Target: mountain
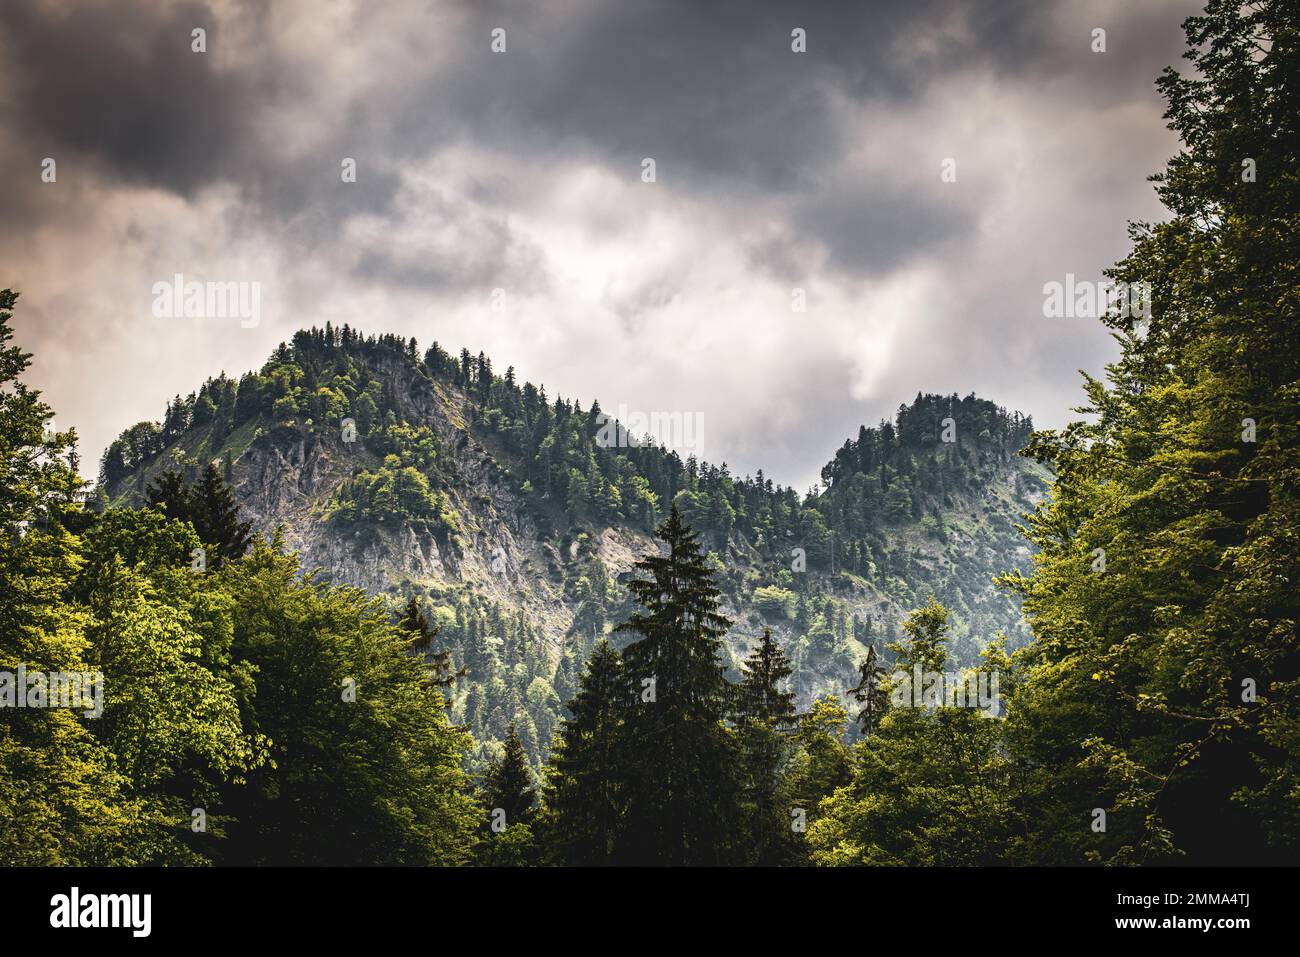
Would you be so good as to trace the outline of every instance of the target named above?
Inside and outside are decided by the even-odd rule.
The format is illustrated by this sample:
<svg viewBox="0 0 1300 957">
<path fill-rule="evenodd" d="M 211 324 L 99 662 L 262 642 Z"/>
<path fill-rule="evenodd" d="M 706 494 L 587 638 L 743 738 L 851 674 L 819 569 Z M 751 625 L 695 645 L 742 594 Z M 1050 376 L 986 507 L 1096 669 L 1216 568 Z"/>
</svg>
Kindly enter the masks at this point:
<svg viewBox="0 0 1300 957">
<path fill-rule="evenodd" d="M 798 704 L 850 687 L 868 646 L 893 639 L 899 618 L 934 594 L 953 611 L 953 657 L 965 665 L 1001 630 L 1015 647 L 1027 638 L 1016 599 L 993 586 L 993 576 L 1030 564 L 1017 521 L 1045 494 L 1048 472 L 1016 454 L 1032 431 L 1032 420 L 975 397 L 919 395 L 888 420 L 844 443 L 822 470 L 822 487 L 802 496 L 758 474 L 742 478 L 631 435 L 593 404 L 549 398 L 544 388 L 516 382 L 513 367 L 498 375 L 484 354 L 452 356 L 435 344 L 421 356 L 415 341 L 328 327 L 297 332 L 257 373 L 211 379 L 193 394 L 170 401 L 162 422 L 141 422 L 124 431 L 103 455 L 97 493 L 99 507 L 142 504 L 147 486 L 171 469 L 193 482 L 209 461 L 220 461 L 245 516 L 267 534 L 281 527 L 285 543 L 321 576 L 388 597 L 396 613 L 414 594 L 463 675 L 455 685 L 453 716 L 494 754 L 513 721 L 533 763 L 540 761 L 592 645 L 625 618 L 631 605 L 624 583 L 637 556 L 655 547 L 651 532 L 674 502 L 705 543 L 734 625 L 728 636 L 732 670 L 769 626 L 792 659 Z"/>
</svg>

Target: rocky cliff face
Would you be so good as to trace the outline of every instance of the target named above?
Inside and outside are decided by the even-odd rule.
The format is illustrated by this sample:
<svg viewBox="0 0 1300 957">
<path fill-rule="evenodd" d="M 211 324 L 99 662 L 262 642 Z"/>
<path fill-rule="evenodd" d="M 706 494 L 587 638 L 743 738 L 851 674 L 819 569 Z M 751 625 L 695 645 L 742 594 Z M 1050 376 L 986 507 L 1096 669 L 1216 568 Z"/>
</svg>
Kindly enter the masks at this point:
<svg viewBox="0 0 1300 957">
<path fill-rule="evenodd" d="M 404 522 L 388 522 L 383 515 L 361 528 L 331 520 L 327 507 L 350 476 L 381 461 L 362 438 L 344 442 L 342 430 L 315 433 L 285 426 L 261 433 L 233 462 L 233 489 L 246 515 L 264 533 L 281 528 L 287 547 L 299 553 L 304 566 L 325 579 L 400 598 L 411 592 L 464 587 L 493 602 L 526 612 L 556 648 L 573 622 L 573 605 L 559 586 L 567 567 L 578 559 L 577 542 L 558 548 L 555 536 L 540 529 L 537 510 L 554 522 L 565 523 L 564 510 L 544 500 L 530 503 L 509 481 L 509 472 L 480 441 L 461 413 L 470 403 L 463 393 L 431 383 L 399 364 L 379 371 L 396 380 L 405 418 L 430 427 L 452 453 L 445 488 L 451 507 L 462 521 L 452 540 Z M 638 557 L 653 546 L 653 536 L 640 529 L 605 527 L 595 531 L 595 553 L 614 577 L 629 570 Z"/>
</svg>

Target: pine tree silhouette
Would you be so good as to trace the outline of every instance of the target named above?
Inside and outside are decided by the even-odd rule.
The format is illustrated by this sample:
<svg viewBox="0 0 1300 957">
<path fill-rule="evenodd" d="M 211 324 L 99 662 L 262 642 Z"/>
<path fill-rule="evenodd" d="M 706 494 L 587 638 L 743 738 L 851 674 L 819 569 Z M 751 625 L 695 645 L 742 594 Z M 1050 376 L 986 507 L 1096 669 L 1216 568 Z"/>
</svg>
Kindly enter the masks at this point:
<svg viewBox="0 0 1300 957">
<path fill-rule="evenodd" d="M 742 665 L 744 676 L 737 691 L 737 703 L 736 714 L 739 719 L 755 720 L 773 728 L 786 728 L 792 726 L 796 719 L 793 692 L 783 689 L 782 684 L 794 672 L 790 660 L 775 642 L 769 628 L 765 627 L 761 641 Z"/>
<path fill-rule="evenodd" d="M 210 463 L 196 486 L 186 486 L 180 474 L 174 471 L 166 471 L 144 492 L 150 504 L 174 520 L 190 522 L 204 546 L 211 550 L 209 561 L 214 567 L 244 555 L 252 541 L 251 521 L 240 521 L 239 509 L 230 486 L 225 482 L 216 464 Z"/>
<path fill-rule="evenodd" d="M 630 693 L 621 758 L 627 776 L 628 824 L 617 856 L 633 863 L 723 864 L 731 852 L 731 837 L 738 820 L 738 770 L 732 734 L 722 723 L 732 699 L 732 689 L 724 674 L 722 637 L 732 622 L 718 612 L 720 593 L 694 533 L 685 525 L 675 505 L 657 533 L 667 547 L 666 554 L 647 556 L 634 567 L 651 577 L 632 580 L 628 586 L 643 608 L 618 628 L 640 636 L 622 652 Z"/>
<path fill-rule="evenodd" d="M 483 789 L 485 802 L 490 813 L 499 809 L 504 812 L 506 825 L 531 824 L 534 814 L 535 787 L 523 746 L 513 722 L 509 727 L 505 743 L 505 751 L 501 758 L 493 761 L 485 775 Z"/>
<path fill-rule="evenodd" d="M 595 865 L 611 863 L 621 828 L 624 794 L 618 761 L 623 717 L 629 699 L 620 654 L 603 639 L 593 650 L 575 696 L 567 705 L 571 716 L 561 724 L 551 756 L 547 806 L 549 814 L 549 841 L 553 858 L 562 864 Z"/>
</svg>

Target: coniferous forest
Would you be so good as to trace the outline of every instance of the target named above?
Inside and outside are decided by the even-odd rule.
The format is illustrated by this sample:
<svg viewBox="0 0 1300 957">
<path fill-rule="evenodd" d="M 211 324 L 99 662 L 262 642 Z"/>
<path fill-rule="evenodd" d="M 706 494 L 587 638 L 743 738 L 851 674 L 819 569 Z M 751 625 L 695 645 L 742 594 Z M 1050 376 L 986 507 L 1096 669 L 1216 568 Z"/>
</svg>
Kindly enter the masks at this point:
<svg viewBox="0 0 1300 957">
<path fill-rule="evenodd" d="M 1165 217 L 1129 225 L 1130 251 L 1108 271 L 1113 282 L 1150 287 L 1150 316 L 1104 315 L 1119 358 L 1081 377 L 1071 424 L 1049 429 L 981 397 L 923 393 L 830 452 L 818 486 L 804 493 L 639 439 L 590 402 L 555 397 L 484 355 L 331 324 L 297 331 L 257 372 L 212 378 L 107 445 L 93 481 L 31 376 L 17 320 L 29 303 L 19 274 L 0 295 L 0 695 L 0 864 L 19 865 L 831 866 L 1297 864 L 1300 847 L 1300 8 L 1281 0 L 1211 3 L 1185 23 L 1187 65 L 1156 82 L 1180 148 L 1153 180 Z M 100 702 L 56 707 L 53 678 L 17 679 L 29 675 L 101 674 Z"/>
</svg>

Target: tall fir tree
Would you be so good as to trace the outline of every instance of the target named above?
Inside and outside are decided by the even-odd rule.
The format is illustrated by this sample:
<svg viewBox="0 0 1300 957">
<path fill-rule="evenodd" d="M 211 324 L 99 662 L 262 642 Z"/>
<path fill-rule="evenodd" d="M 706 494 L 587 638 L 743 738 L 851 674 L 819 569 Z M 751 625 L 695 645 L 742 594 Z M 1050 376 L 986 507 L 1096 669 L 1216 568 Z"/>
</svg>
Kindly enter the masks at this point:
<svg viewBox="0 0 1300 957">
<path fill-rule="evenodd" d="M 528 764 L 526 753 L 513 722 L 507 732 L 502 756 L 491 763 L 485 775 L 483 784 L 484 800 L 490 815 L 498 810 L 503 813 L 504 823 L 508 826 L 516 824 L 530 824 L 533 818 L 536 793 L 533 776 Z"/>
<path fill-rule="evenodd" d="M 173 470 L 166 470 L 146 490 L 146 498 L 149 504 L 174 520 L 189 521 L 193 509 L 191 491 L 180 472 Z"/>
<path fill-rule="evenodd" d="M 245 554 L 252 540 L 251 521 L 240 519 L 238 506 L 231 488 L 224 480 L 216 462 L 209 462 L 193 493 L 193 501 L 196 529 L 204 542 L 217 548 L 218 563 L 239 558 Z"/>
<path fill-rule="evenodd" d="M 722 637 L 732 622 L 719 612 L 720 594 L 695 534 L 684 524 L 675 503 L 668 518 L 656 531 L 667 550 L 641 559 L 634 568 L 650 577 L 633 579 L 627 586 L 643 608 L 618 627 L 639 637 L 624 649 L 625 672 L 631 693 L 621 757 L 627 789 L 627 826 L 620 839 L 619 858 L 625 862 L 687 865 L 726 863 L 732 855 L 738 818 L 739 772 L 734 735 L 723 723 L 732 700 L 732 689 L 724 674 Z"/>
<path fill-rule="evenodd" d="M 765 628 L 760 643 L 742 665 L 742 679 L 736 690 L 735 720 L 744 779 L 744 808 L 748 831 L 744 857 L 747 862 L 767 866 L 786 863 L 795 856 L 791 808 L 784 806 L 779 798 L 783 776 L 792 750 L 790 734 L 797 720 L 793 693 L 784 686 L 793 671 L 791 663 L 772 637 L 770 629 Z"/>
<path fill-rule="evenodd" d="M 485 814 L 485 838 L 479 849 L 478 859 L 480 864 L 494 866 L 525 866 L 537 863 L 537 847 L 533 827 L 537 812 L 535 805 L 537 792 L 527 759 L 526 750 L 513 722 L 507 730 L 503 755 L 490 764 L 483 781 L 483 798 Z"/>
<path fill-rule="evenodd" d="M 226 561 L 243 557 L 252 541 L 251 521 L 239 519 L 239 508 L 232 491 L 214 461 L 207 466 L 198 484 L 188 487 L 179 473 L 170 470 L 163 473 L 146 490 L 145 495 L 150 504 L 172 519 L 189 522 L 198 534 L 201 542 L 209 550 L 208 563 L 217 568 Z"/>
<path fill-rule="evenodd" d="M 738 688 L 736 714 L 739 719 L 757 721 L 774 728 L 786 729 L 793 725 L 796 719 L 795 696 L 785 685 L 793 671 L 790 660 L 773 639 L 770 628 L 765 627 L 761 641 L 742 665 L 742 679 Z"/>
<path fill-rule="evenodd" d="M 546 840 L 550 856 L 558 863 L 574 865 L 606 865 L 613 860 L 624 817 L 624 796 L 619 765 L 623 716 L 627 710 L 629 695 L 620 654 L 604 639 L 595 646 L 579 684 L 578 692 L 568 706 L 570 716 L 562 722 L 550 756 L 545 804 Z"/>
</svg>

